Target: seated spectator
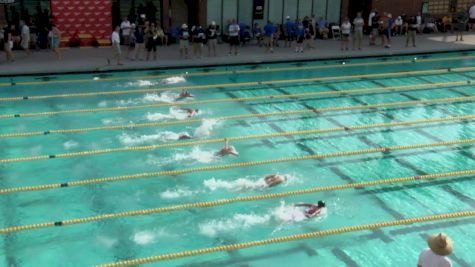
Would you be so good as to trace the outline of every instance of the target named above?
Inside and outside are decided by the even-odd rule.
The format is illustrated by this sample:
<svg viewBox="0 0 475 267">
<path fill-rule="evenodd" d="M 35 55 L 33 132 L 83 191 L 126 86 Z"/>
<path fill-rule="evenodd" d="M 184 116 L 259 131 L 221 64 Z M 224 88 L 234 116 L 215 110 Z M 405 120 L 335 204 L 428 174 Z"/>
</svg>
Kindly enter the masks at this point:
<svg viewBox="0 0 475 267">
<path fill-rule="evenodd" d="M 398 16 L 394 22 L 394 34 L 392 35 L 401 35 L 403 23 L 402 17 L 400 16 Z"/>
<path fill-rule="evenodd" d="M 452 16 L 448 14 L 449 15 L 445 15 L 442 19 L 442 31 L 445 32 L 447 32 L 449 28 L 451 32 L 452 30 L 453 32 L 453 28 L 452 23 L 453 23 Z"/>
<path fill-rule="evenodd" d="M 168 37 L 166 33 L 165 35 L 165 33 L 161 26 L 159 25 L 157 26 L 157 30 L 158 38 L 160 39 L 162 47 L 163 46 L 167 46 L 168 44 Z"/>
<path fill-rule="evenodd" d="M 327 23 L 323 18 L 324 17 L 320 17 L 318 21 L 318 31 L 322 39 L 328 39 L 328 35 L 329 31 Z"/>
<path fill-rule="evenodd" d="M 257 22 L 256 24 L 255 22 L 253 30 L 253 35 L 256 40 L 257 40 L 257 44 L 260 46 L 262 45 L 261 43 L 263 39 L 263 33 L 262 29 Z"/>
<path fill-rule="evenodd" d="M 438 33 L 438 29 L 434 19 L 430 18 L 427 18 L 425 21 L 425 26 L 424 24 L 423 32 L 432 33 L 432 32 L 437 33 Z"/>
</svg>

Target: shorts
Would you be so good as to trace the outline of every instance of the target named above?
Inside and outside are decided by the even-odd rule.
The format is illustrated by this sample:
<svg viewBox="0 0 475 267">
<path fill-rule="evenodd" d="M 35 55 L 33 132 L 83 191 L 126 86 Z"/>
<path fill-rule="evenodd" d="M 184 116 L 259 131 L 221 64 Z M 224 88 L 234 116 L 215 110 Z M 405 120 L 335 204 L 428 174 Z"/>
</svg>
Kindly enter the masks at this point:
<svg viewBox="0 0 475 267">
<path fill-rule="evenodd" d="M 112 46 L 113 50 L 115 55 L 121 55 L 121 48 L 119 43 L 114 43 Z"/>
<path fill-rule="evenodd" d="M 214 46 L 214 48 L 217 44 L 217 39 L 208 39 L 208 46 Z"/>
<path fill-rule="evenodd" d="M 180 49 L 188 49 L 189 47 L 189 41 L 187 40 L 179 40 L 179 43 Z"/>
<path fill-rule="evenodd" d="M 353 37 L 355 39 L 362 39 L 363 37 L 363 32 L 361 31 L 355 31 Z"/>
<path fill-rule="evenodd" d="M 470 23 L 474 23 L 475 25 L 475 18 L 470 18 L 468 22 Z"/>
<path fill-rule="evenodd" d="M 147 47 L 146 47 L 148 52 L 152 52 L 151 51 L 155 52 L 157 51 L 156 44 L 156 40 L 152 38 L 148 38 Z"/>
<path fill-rule="evenodd" d="M 379 35 L 379 30 L 377 28 L 373 28 L 371 32 L 371 34 L 374 38 L 375 37 Z"/>
<path fill-rule="evenodd" d="M 28 49 L 29 47 L 29 39 L 22 39 L 21 42 L 21 44 L 20 44 L 23 49 Z"/>
<path fill-rule="evenodd" d="M 381 31 L 381 35 L 383 35 L 387 37 L 389 40 L 390 36 L 390 30 L 389 29 L 385 29 Z"/>
<path fill-rule="evenodd" d="M 239 37 L 237 36 L 230 36 L 229 38 L 229 42 L 231 46 L 238 46 L 240 44 L 239 39 Z"/>
<path fill-rule="evenodd" d="M 285 40 L 289 41 L 293 41 L 295 38 L 293 34 L 290 34 L 285 36 Z"/>
<path fill-rule="evenodd" d="M 269 43 L 273 40 L 272 36 L 264 36 L 264 43 Z"/>
<path fill-rule="evenodd" d="M 464 23 L 456 23 L 455 25 L 455 29 L 460 32 L 463 31 L 467 30 L 466 29 L 466 24 Z"/>
<path fill-rule="evenodd" d="M 14 45 L 13 41 L 7 41 L 9 42 L 4 45 L 4 49 L 7 51 L 11 51 L 13 48 L 13 43 Z"/>
<path fill-rule="evenodd" d="M 305 39 L 304 36 L 298 36 L 297 39 L 297 43 L 300 43 L 298 44 L 303 43 L 304 39 Z"/>
<path fill-rule="evenodd" d="M 350 34 L 348 33 L 343 33 L 342 36 L 343 38 L 348 39 L 350 36 Z"/>
</svg>

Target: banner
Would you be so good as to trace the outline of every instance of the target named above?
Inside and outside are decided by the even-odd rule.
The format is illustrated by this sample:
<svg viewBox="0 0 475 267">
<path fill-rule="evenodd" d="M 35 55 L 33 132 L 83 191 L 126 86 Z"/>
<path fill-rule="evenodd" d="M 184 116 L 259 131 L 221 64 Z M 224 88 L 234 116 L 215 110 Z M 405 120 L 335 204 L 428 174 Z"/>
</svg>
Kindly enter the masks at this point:
<svg viewBox="0 0 475 267">
<path fill-rule="evenodd" d="M 253 9 L 253 19 L 256 20 L 262 20 L 264 17 L 264 12 L 265 0 L 254 0 Z"/>
<path fill-rule="evenodd" d="M 51 0 L 51 12 L 54 18 L 54 22 L 61 32 L 64 37 L 75 37 L 80 34 L 89 34 L 98 39 L 110 39 L 112 31 L 112 0 Z"/>
</svg>

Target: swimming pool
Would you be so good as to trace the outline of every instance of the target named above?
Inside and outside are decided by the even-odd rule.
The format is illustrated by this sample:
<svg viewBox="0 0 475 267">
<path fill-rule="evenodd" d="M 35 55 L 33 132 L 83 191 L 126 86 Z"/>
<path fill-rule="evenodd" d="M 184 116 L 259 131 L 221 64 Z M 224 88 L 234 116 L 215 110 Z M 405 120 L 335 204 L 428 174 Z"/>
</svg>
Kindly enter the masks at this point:
<svg viewBox="0 0 475 267">
<path fill-rule="evenodd" d="M 0 78 L 0 120 L 1 244 L 0 251 L 2 266 L 90 266 L 159 255 L 344 227 L 475 209 L 474 166 L 474 108 L 475 52 L 357 59 L 132 72 Z M 151 266 L 414 266 L 419 253 L 426 246 L 425 237 L 434 232 L 445 231 L 455 240 L 455 250 L 451 258 L 456 266 L 475 266 L 475 217 L 465 217 L 347 233 L 150 263 Z M 299 202 L 315 202 L 325 200 L 328 207 L 322 216 L 305 221 L 290 205 Z M 342 189 L 338 186 L 400 177 L 415 178 L 409 181 Z M 222 146 L 224 137 L 228 137 L 241 156 L 219 158 L 214 155 Z M 264 187 L 263 177 L 274 172 L 287 176 L 286 183 L 270 188 Z M 174 101 L 181 88 L 189 88 L 195 99 Z M 172 210 L 141 210 L 210 201 L 205 205 L 177 207 Z M 327 186 L 312 193 L 283 196 L 286 192 Z M 200 109 L 196 117 L 188 118 L 182 107 Z M 244 201 L 245 197 L 273 194 L 262 200 Z M 184 131 L 193 137 L 188 140 L 176 140 Z M 440 174 L 441 178 L 418 180 L 432 174 Z M 231 203 L 214 200 L 242 198 Z M 105 214 L 117 215 L 82 219 Z M 130 211 L 137 213 L 116 214 Z"/>
</svg>

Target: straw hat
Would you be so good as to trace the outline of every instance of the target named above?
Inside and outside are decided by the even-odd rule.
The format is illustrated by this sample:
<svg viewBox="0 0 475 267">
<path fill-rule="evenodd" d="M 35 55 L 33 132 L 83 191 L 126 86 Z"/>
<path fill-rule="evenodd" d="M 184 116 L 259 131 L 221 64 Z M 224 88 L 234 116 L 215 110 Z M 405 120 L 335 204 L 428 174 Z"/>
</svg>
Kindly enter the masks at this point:
<svg viewBox="0 0 475 267">
<path fill-rule="evenodd" d="M 438 234 L 434 234 L 428 237 L 427 241 L 430 248 L 435 254 L 442 256 L 446 256 L 451 254 L 453 250 L 453 241 L 444 233 L 440 233 Z"/>
</svg>

